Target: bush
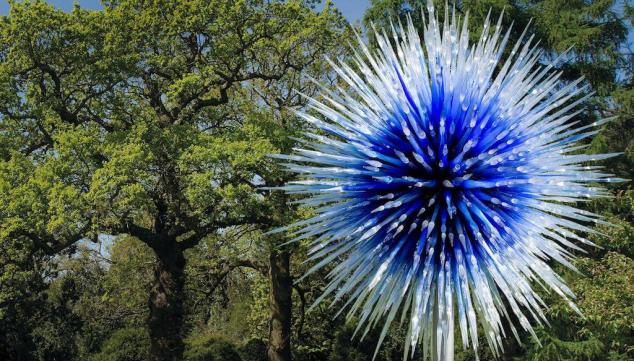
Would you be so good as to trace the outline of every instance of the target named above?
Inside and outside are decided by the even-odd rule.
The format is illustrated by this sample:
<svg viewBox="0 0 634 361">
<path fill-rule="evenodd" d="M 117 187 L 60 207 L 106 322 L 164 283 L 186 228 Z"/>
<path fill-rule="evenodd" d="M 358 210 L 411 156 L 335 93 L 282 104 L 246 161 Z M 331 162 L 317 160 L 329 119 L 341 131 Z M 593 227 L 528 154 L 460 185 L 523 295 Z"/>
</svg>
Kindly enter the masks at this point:
<svg viewBox="0 0 634 361">
<path fill-rule="evenodd" d="M 240 354 L 242 358 L 242 361 L 267 361 L 267 345 L 263 340 L 254 338 L 249 340 L 245 345 L 240 348 Z"/>
<path fill-rule="evenodd" d="M 207 334 L 197 337 L 186 340 L 186 347 L 184 355 L 184 360 L 187 361 L 243 361 L 242 360 L 234 345 L 227 341 L 212 335 Z"/>
<path fill-rule="evenodd" d="M 114 332 L 103 344 L 100 352 L 92 357 L 91 361 L 146 361 L 149 357 L 148 352 L 150 344 L 149 336 L 147 332 L 144 328 L 134 328 L 130 327 L 121 329 Z"/>
</svg>

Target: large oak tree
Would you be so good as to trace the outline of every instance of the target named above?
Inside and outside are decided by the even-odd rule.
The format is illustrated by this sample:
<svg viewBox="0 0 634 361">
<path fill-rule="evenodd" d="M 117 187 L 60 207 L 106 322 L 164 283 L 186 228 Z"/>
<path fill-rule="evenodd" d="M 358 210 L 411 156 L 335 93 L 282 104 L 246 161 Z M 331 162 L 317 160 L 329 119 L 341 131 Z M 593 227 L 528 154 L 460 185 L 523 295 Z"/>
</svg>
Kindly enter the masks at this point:
<svg viewBox="0 0 634 361">
<path fill-rule="evenodd" d="M 345 31 L 345 21 L 329 7 L 319 13 L 311 9 L 312 1 L 220 0 L 114 0 L 104 2 L 104 11 L 87 11 L 77 7 L 68 14 L 40 1 L 11 2 L 10 14 L 0 20 L 0 243 L 21 242 L 52 257 L 83 240 L 95 240 L 101 235 L 133 235 L 152 249 L 156 258 L 151 290 L 148 296 L 149 314 L 147 325 L 151 340 L 151 360 L 178 360 L 183 353 L 183 293 L 186 252 L 210 235 L 245 226 L 265 228 L 285 222 L 286 202 L 282 195 L 270 196 L 257 189 L 260 184 L 276 185 L 284 179 L 267 155 L 292 146 L 287 136 L 297 130 L 290 109 L 305 102 L 292 88 L 310 94 L 316 89 L 304 75 L 320 79 L 328 76 L 323 55 L 338 56 L 338 40 Z M 270 273 L 272 314 L 269 356 L 272 360 L 290 360 L 290 309 L 292 280 L 289 268 L 290 249 L 279 250 L 270 239 L 270 262 L 264 271 Z M 254 266 L 243 259 L 234 266 Z"/>
</svg>

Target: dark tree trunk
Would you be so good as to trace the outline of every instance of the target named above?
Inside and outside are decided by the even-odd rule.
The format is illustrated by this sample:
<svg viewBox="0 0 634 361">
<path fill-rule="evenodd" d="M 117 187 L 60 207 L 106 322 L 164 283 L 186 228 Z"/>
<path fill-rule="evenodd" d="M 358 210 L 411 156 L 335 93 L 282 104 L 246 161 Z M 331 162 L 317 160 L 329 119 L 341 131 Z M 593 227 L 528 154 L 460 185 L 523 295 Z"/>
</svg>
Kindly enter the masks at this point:
<svg viewBox="0 0 634 361">
<path fill-rule="evenodd" d="M 154 270 L 154 278 L 149 297 L 149 309 L 150 313 L 147 322 L 151 341 L 150 356 L 150 361 L 181 361 L 184 348 L 182 335 L 183 319 L 183 298 L 185 258 L 183 252 L 176 242 L 164 242 L 168 244 L 159 249 L 155 249 L 157 260 Z"/>
<path fill-rule="evenodd" d="M 271 317 L 270 324 L 269 337 L 268 356 L 270 361 L 291 361 L 291 326 L 292 304 L 292 278 L 290 272 L 290 253 L 286 251 L 281 251 L 273 250 L 270 255 L 269 278 L 271 287 L 269 296 L 270 300 Z"/>
</svg>

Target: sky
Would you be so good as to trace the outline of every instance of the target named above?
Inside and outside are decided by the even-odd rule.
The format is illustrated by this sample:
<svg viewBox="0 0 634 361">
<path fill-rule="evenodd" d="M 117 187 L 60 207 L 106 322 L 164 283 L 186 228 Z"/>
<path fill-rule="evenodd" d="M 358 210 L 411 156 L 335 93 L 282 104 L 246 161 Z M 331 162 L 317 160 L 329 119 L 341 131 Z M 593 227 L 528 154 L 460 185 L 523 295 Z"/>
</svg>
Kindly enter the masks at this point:
<svg viewBox="0 0 634 361">
<path fill-rule="evenodd" d="M 77 2 L 81 6 L 88 9 L 98 9 L 102 6 L 100 0 L 81 0 L 77 1 L 69 0 L 46 0 L 50 3 L 65 10 L 69 10 L 72 9 L 74 3 Z M 9 6 L 6 0 L 0 0 L 0 14 L 4 15 L 8 12 Z"/>
<path fill-rule="evenodd" d="M 361 20 L 365 11 L 369 6 L 369 0 L 332 0 L 335 5 L 350 22 L 354 22 L 358 20 Z"/>
<path fill-rule="evenodd" d="M 361 19 L 364 11 L 369 7 L 369 0 L 334 0 L 333 2 L 340 10 L 344 16 L 346 16 L 349 21 L 354 22 Z M 82 7 L 88 9 L 98 9 L 102 6 L 100 0 L 46 0 L 50 3 L 65 10 L 71 10 L 75 1 Z M 9 8 L 8 4 L 6 0 L 0 0 L 0 15 L 3 15 L 7 13 Z"/>
</svg>

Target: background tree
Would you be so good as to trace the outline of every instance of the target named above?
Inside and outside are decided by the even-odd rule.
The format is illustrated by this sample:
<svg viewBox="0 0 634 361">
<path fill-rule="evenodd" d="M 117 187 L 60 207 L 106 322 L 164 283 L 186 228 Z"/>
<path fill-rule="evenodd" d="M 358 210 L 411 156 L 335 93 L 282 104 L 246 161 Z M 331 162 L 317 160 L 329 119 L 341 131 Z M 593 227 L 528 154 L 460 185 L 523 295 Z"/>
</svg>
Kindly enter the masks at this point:
<svg viewBox="0 0 634 361">
<path fill-rule="evenodd" d="M 290 88 L 302 89 L 298 75 L 318 69 L 321 57 L 336 47 L 334 40 L 346 24 L 330 9 L 315 14 L 305 2 L 223 1 L 120 0 L 107 2 L 105 11 L 86 11 L 77 7 L 68 14 L 39 1 L 13 2 L 9 16 L 3 18 L 0 30 L 0 99 L 2 158 L 0 226 L 3 242 L 17 240 L 52 256 L 84 239 L 95 239 L 100 235 L 131 235 L 150 247 L 156 259 L 149 293 L 147 325 L 151 342 L 150 356 L 154 361 L 179 359 L 183 351 L 183 299 L 185 251 L 199 244 L 204 238 L 227 229 L 247 225 L 271 226 L 274 201 L 269 200 L 257 192 L 258 180 L 270 179 L 273 169 L 265 155 L 276 151 L 258 118 L 242 111 L 254 105 L 240 99 L 265 103 L 272 99 L 280 106 L 297 102 L 298 97 Z M 286 341 L 290 316 L 286 311 L 289 293 L 288 252 L 271 248 L 271 280 L 274 286 L 271 296 L 274 315 L 272 334 L 272 358 L 289 359 L 290 347 Z M 254 95 L 258 88 L 263 96 L 257 101 Z"/>
</svg>

